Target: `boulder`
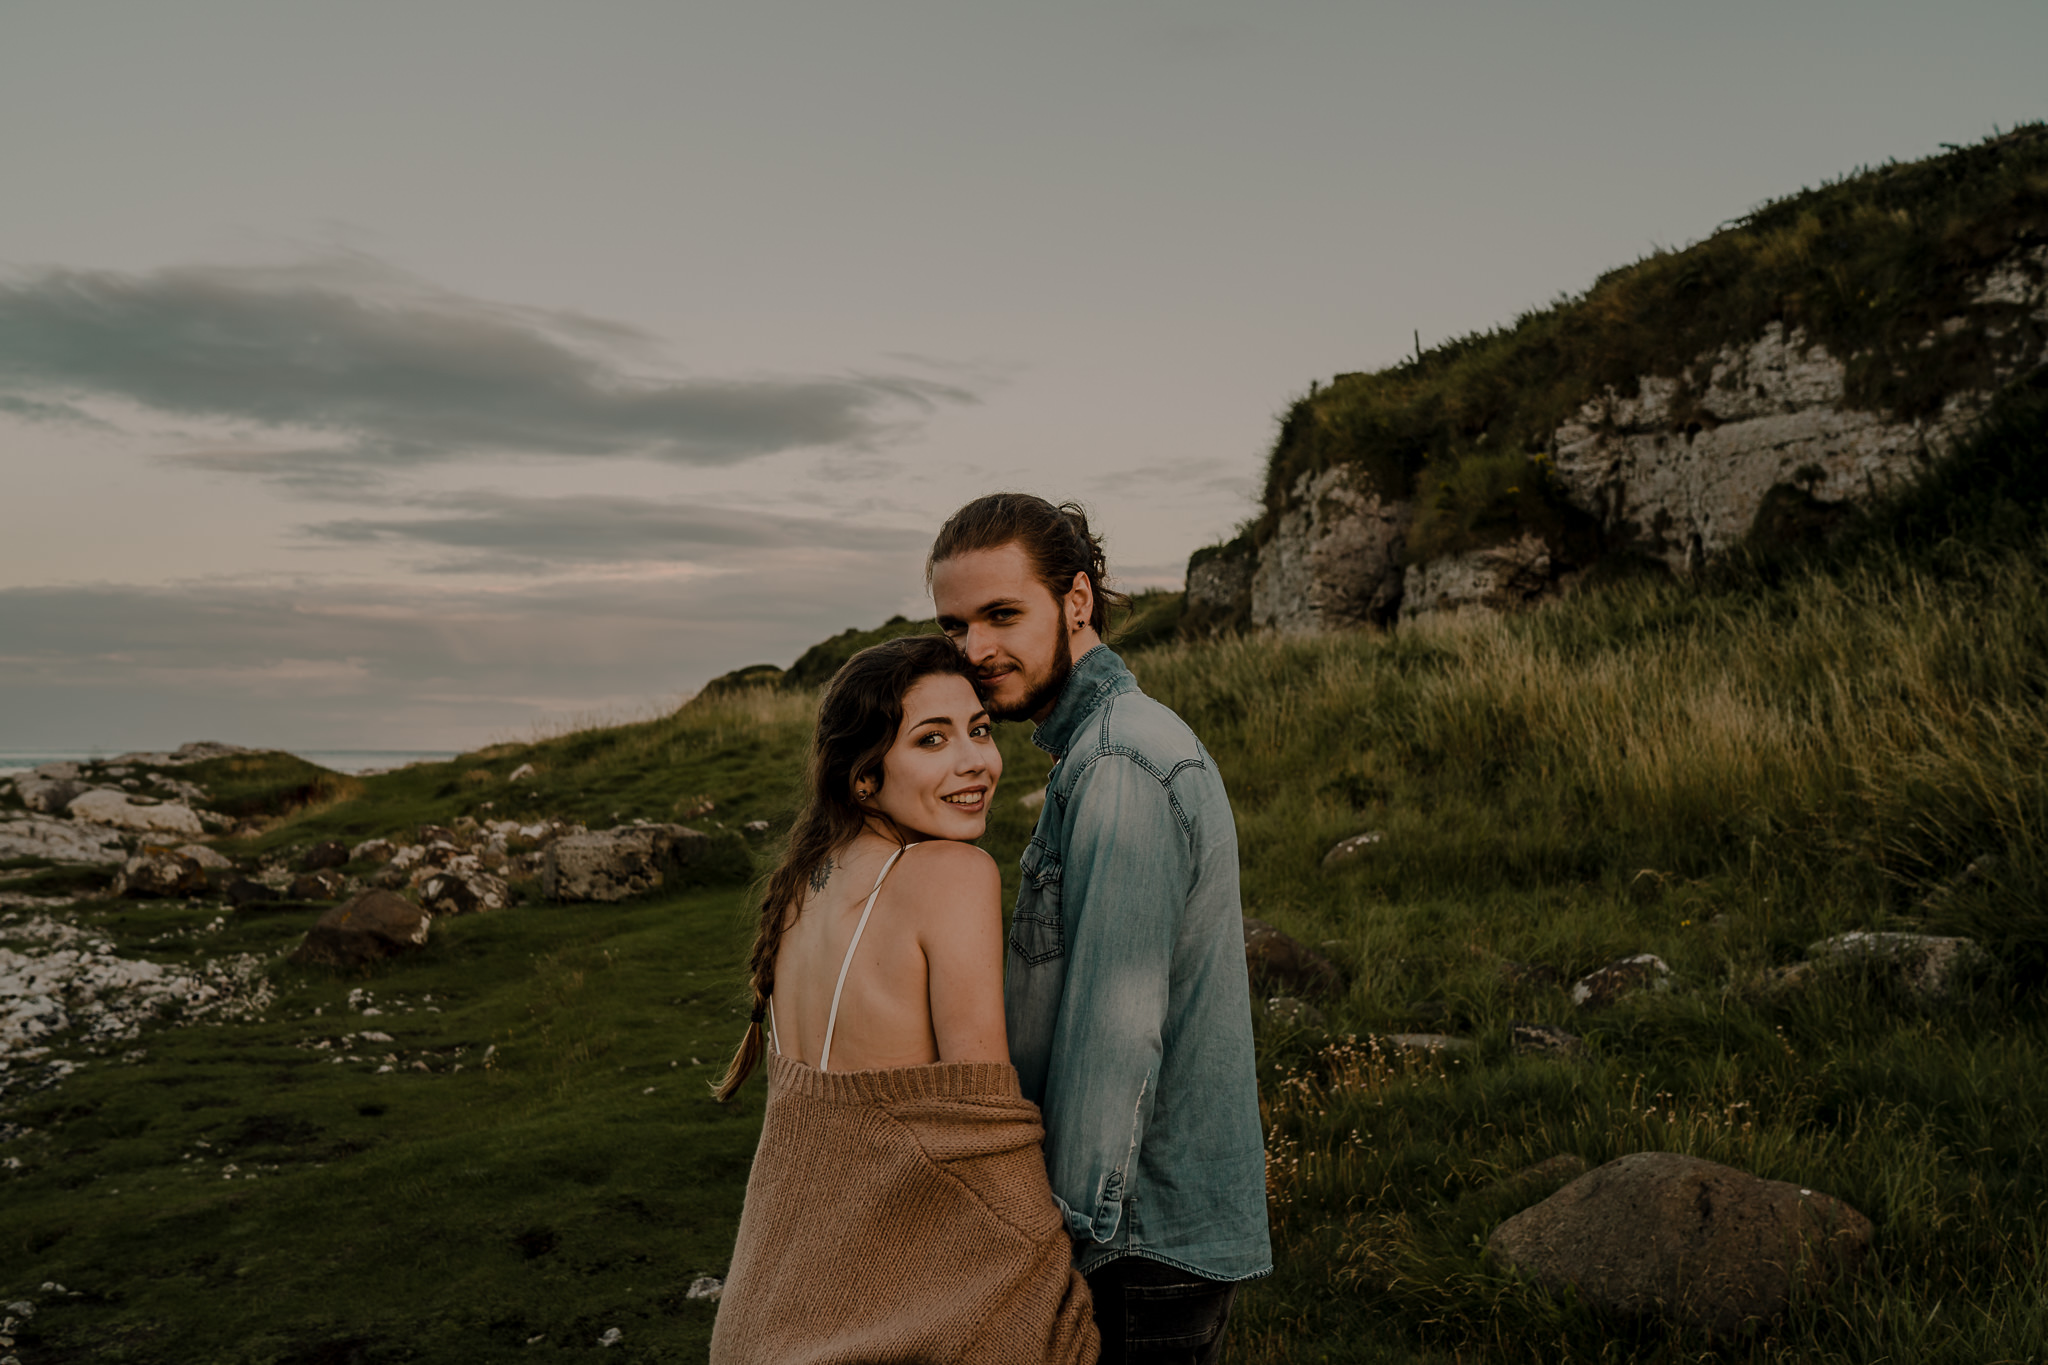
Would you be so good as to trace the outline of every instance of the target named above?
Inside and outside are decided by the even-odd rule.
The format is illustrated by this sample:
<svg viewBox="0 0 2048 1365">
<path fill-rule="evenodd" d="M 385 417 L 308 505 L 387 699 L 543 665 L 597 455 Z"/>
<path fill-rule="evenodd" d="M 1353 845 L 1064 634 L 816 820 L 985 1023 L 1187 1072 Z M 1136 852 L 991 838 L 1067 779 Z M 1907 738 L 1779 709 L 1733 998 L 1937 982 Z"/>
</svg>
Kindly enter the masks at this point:
<svg viewBox="0 0 2048 1365">
<path fill-rule="evenodd" d="M 82 774 L 81 766 L 75 762 L 54 762 L 36 767 L 23 776 L 34 777 L 49 780 L 79 780 Z"/>
<path fill-rule="evenodd" d="M 171 848 L 147 846 L 126 862 L 113 887 L 113 894 L 133 898 L 184 898 L 204 895 L 211 889 L 208 871 L 196 859 Z"/>
<path fill-rule="evenodd" d="M 399 954 L 419 950 L 426 945 L 432 914 L 404 899 L 387 891 L 371 890 L 323 913 L 292 956 L 294 962 L 336 966 L 353 966 L 379 961 Z"/>
<path fill-rule="evenodd" d="M 533 778 L 537 775 L 537 770 L 531 762 L 526 762 L 515 768 L 508 777 L 508 781 L 514 783 L 524 782 Z"/>
<path fill-rule="evenodd" d="M 34 858 L 63 863 L 110 864 L 123 862 L 127 854 L 125 841 L 119 832 L 103 827 L 36 815 L 0 816 L 0 859 Z"/>
<path fill-rule="evenodd" d="M 1911 995 L 1927 1004 L 1946 999 L 1972 976 L 1992 966 L 1990 955 L 1973 939 L 1900 932 L 1855 931 L 1810 944 L 1807 955 L 1817 964 L 1829 966 L 1860 965 L 1875 968 L 1898 982 Z"/>
<path fill-rule="evenodd" d="M 1334 963 L 1263 921 L 1246 916 L 1243 921 L 1247 967 L 1255 989 L 1293 996 L 1329 996 L 1341 993 L 1345 985 L 1343 973 Z"/>
<path fill-rule="evenodd" d="M 308 849 L 301 858 L 298 867 L 299 872 L 310 873 L 343 866 L 350 860 L 350 851 L 347 845 L 335 840 L 326 840 L 315 844 Z"/>
<path fill-rule="evenodd" d="M 70 802 L 91 788 L 74 777 L 44 777 L 39 771 L 18 775 L 13 781 L 16 792 L 28 810 L 53 815 L 62 814 Z M 65 764 L 51 766 L 75 769 L 75 765 Z"/>
<path fill-rule="evenodd" d="M 547 848 L 542 874 L 544 896 L 556 902 L 615 902 L 659 888 L 711 852 L 709 836 L 682 825 L 648 825 L 572 835 L 557 840 Z"/>
<path fill-rule="evenodd" d="M 298 901 L 330 901 L 338 899 L 344 890 L 346 879 L 338 870 L 328 868 L 322 870 L 300 873 L 291 880 L 287 894 L 290 899 Z"/>
<path fill-rule="evenodd" d="M 1576 1005 L 1587 1008 L 1601 1007 L 1639 990 L 1667 991 L 1671 986 L 1671 969 L 1656 955 L 1644 953 L 1617 960 L 1587 974 L 1571 987 L 1571 997 Z"/>
<path fill-rule="evenodd" d="M 194 844 L 186 844 L 178 848 L 177 852 L 192 859 L 210 871 L 223 871 L 231 869 L 236 865 L 232 860 L 206 845 Z"/>
<path fill-rule="evenodd" d="M 348 861 L 367 861 L 379 864 L 389 863 L 398 850 L 388 839 L 376 838 L 363 841 L 348 850 Z"/>
<path fill-rule="evenodd" d="M 192 838 L 203 836 L 206 829 L 197 814 L 189 807 L 176 803 L 161 803 L 116 790 L 99 789 L 85 792 L 71 801 L 66 809 L 73 819 L 139 832 L 177 834 Z"/>
<path fill-rule="evenodd" d="M 1583 1050 L 1583 1042 L 1580 1037 L 1558 1026 L 1539 1023 L 1515 1022 L 1510 1025 L 1512 1051 L 1518 1054 L 1569 1057 L 1578 1056 Z"/>
<path fill-rule="evenodd" d="M 281 899 L 279 892 L 273 888 L 245 877 L 238 877 L 227 883 L 221 890 L 221 894 L 232 907 L 240 909 L 253 904 L 275 903 Z"/>
<path fill-rule="evenodd" d="M 1569 1286 L 1595 1311 L 1632 1316 L 1659 1314 L 1723 1335 L 1782 1312 L 1796 1286 L 1815 1291 L 1858 1268 L 1874 1231 L 1868 1219 L 1845 1203 L 1813 1190 L 1681 1154 L 1652 1152 L 1626 1156 L 1596 1169 L 1498 1226 L 1486 1246 L 1501 1262 L 1557 1293 Z"/>
<path fill-rule="evenodd" d="M 1332 847 L 1322 859 L 1322 866 L 1328 869 L 1359 860 L 1371 847 L 1384 841 L 1384 833 L 1377 831 L 1367 831 L 1344 839 Z"/>
<path fill-rule="evenodd" d="M 451 915 L 504 909 L 510 902 L 509 888 L 502 879 L 487 872 L 476 871 L 467 873 L 441 872 L 430 875 L 420 885 L 421 902 L 426 909 L 437 915 Z"/>
</svg>

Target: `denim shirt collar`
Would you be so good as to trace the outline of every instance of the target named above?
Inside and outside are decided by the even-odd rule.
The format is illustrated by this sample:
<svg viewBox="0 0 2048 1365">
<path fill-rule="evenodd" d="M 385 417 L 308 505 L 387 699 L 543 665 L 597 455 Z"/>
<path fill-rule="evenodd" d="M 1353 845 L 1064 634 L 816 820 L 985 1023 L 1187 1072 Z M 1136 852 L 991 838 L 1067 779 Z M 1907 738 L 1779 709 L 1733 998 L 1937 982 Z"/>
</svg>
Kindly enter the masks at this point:
<svg viewBox="0 0 2048 1365">
<path fill-rule="evenodd" d="M 1031 741 L 1057 759 L 1063 757 L 1080 728 L 1104 700 L 1116 693 L 1135 689 L 1136 681 L 1119 656 L 1106 645 L 1098 644 L 1076 661 L 1065 688 L 1046 720 L 1036 725 Z"/>
</svg>

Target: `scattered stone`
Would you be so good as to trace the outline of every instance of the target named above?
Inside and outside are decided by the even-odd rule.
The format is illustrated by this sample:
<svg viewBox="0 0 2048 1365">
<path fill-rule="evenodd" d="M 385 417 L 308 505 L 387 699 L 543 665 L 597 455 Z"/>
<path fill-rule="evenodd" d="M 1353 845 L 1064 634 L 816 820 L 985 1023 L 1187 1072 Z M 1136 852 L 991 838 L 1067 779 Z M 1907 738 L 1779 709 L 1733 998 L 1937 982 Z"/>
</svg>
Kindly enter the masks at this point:
<svg viewBox="0 0 2048 1365">
<path fill-rule="evenodd" d="M 1540 1023 L 1516 1022 L 1510 1025 L 1512 1050 L 1518 1054 L 1575 1057 L 1583 1052 L 1583 1042 L 1580 1037 L 1558 1026 Z"/>
<path fill-rule="evenodd" d="M 1313 1006 L 1298 998 L 1285 996 L 1269 998 L 1265 1003 L 1265 1015 L 1268 1021 L 1281 1026 L 1321 1028 L 1326 1024 L 1325 1016 Z"/>
<path fill-rule="evenodd" d="M 302 872 L 293 878 L 286 893 L 289 899 L 297 901 L 334 901 L 342 895 L 346 884 L 346 877 L 332 867 L 318 871 Z"/>
<path fill-rule="evenodd" d="M 0 818 L 0 859 L 36 858 L 61 863 L 90 864 L 109 864 L 123 862 L 128 853 L 122 834 L 108 828 L 41 816 L 9 815 Z"/>
<path fill-rule="evenodd" d="M 1327 869 L 1358 860 L 1372 847 L 1384 841 L 1384 834 L 1379 831 L 1368 831 L 1344 839 L 1330 849 L 1322 860 L 1322 866 Z"/>
<path fill-rule="evenodd" d="M 1499 970 L 1501 981 L 1509 986 L 1527 989 L 1539 989 L 1553 987 L 1562 984 L 1563 974 L 1555 967 L 1547 964 L 1512 961 L 1502 961 Z"/>
<path fill-rule="evenodd" d="M 623 1338 L 622 1330 L 614 1326 L 606 1330 L 598 1341 L 598 1346 L 607 1348 L 619 1343 Z"/>
<path fill-rule="evenodd" d="M 310 873 L 343 866 L 350 860 L 350 849 L 338 840 L 326 840 L 315 844 L 307 850 L 300 860 L 297 870 Z"/>
<path fill-rule="evenodd" d="M 374 889 L 322 914 L 293 955 L 292 961 L 337 966 L 352 966 L 379 961 L 405 952 L 416 951 L 426 946 L 432 915 L 398 895 Z"/>
<path fill-rule="evenodd" d="M 53 815 L 62 814 L 71 801 L 89 789 L 85 784 L 77 780 L 75 764 L 49 765 L 49 767 L 71 769 L 72 776 L 45 776 L 42 769 L 17 776 L 13 781 L 16 792 L 28 810 Z"/>
<path fill-rule="evenodd" d="M 1640 990 L 1665 991 L 1670 990 L 1671 970 L 1661 958 L 1645 953 L 1624 958 L 1597 969 L 1578 980 L 1571 989 L 1571 999 L 1580 1007 L 1595 1008 L 1613 1003 L 1623 996 Z"/>
<path fill-rule="evenodd" d="M 1858 1268 L 1870 1244 L 1873 1226 L 1860 1212 L 1827 1195 L 1678 1153 L 1648 1152 L 1622 1157 L 1580 1177 L 1549 1198 L 1501 1223 L 1487 1243 L 1492 1255 L 1556 1293 L 1573 1286 L 1582 1302 L 1600 1311 L 1633 1316 L 1662 1314 L 1721 1335 L 1782 1312 L 1796 1284 L 1813 1291 Z"/>
<path fill-rule="evenodd" d="M 723 1278 L 710 1276 L 702 1276 L 693 1280 L 686 1292 L 686 1299 L 697 1299 L 715 1302 L 722 1298 Z"/>
<path fill-rule="evenodd" d="M 554 842 L 547 850 L 542 873 L 544 896 L 556 902 L 617 902 L 658 888 L 709 853 L 711 842 L 707 835 L 682 825 L 649 825 L 567 836 Z"/>
<path fill-rule="evenodd" d="M 1992 966 L 1991 956 L 1975 941 L 1968 938 L 1897 932 L 1855 931 L 1814 943 L 1807 949 L 1810 958 L 1818 964 L 1837 965 L 1857 964 L 1881 968 L 1921 1002 L 1933 1003 L 1947 998 L 1972 976 Z"/>
<path fill-rule="evenodd" d="M 431 847 L 441 843 L 454 848 L 461 843 L 456 832 L 445 826 L 429 824 L 420 826 L 417 832 L 417 841 L 420 846 Z"/>
<path fill-rule="evenodd" d="M 238 877 L 222 888 L 222 895 L 233 908 L 240 909 L 253 904 L 275 903 L 282 898 L 277 890 L 245 877 Z"/>
<path fill-rule="evenodd" d="M 746 833 L 757 836 L 766 834 L 771 830 L 770 822 L 764 819 L 757 819 L 745 823 L 743 828 Z"/>
<path fill-rule="evenodd" d="M 348 850 L 348 861 L 366 861 L 378 864 L 388 863 L 398 851 L 389 839 L 373 838 L 359 843 Z"/>
<path fill-rule="evenodd" d="M 1041 809 L 1045 803 L 1046 791 L 1042 788 L 1019 797 L 1018 803 L 1021 808 L 1027 811 L 1035 811 Z"/>
<path fill-rule="evenodd" d="M 504 909 L 510 902 L 509 886 L 500 878 L 485 872 L 458 873 L 440 872 L 427 877 L 420 885 L 422 906 L 436 915 L 451 915 Z"/>
<path fill-rule="evenodd" d="M 205 826 L 192 808 L 176 803 L 160 803 L 119 790 L 97 789 L 83 793 L 68 804 L 67 811 L 73 819 L 140 832 L 169 833 L 195 838 L 205 835 Z"/>
<path fill-rule="evenodd" d="M 147 846 L 126 862 L 113 887 L 113 895 L 131 898 L 185 898 L 205 895 L 210 889 L 210 879 L 206 868 L 195 859 L 174 849 Z"/>
<path fill-rule="evenodd" d="M 1329 996 L 1341 993 L 1345 985 L 1343 974 L 1336 965 L 1264 921 L 1245 916 L 1243 922 L 1248 970 L 1255 987 L 1295 996 Z"/>
<path fill-rule="evenodd" d="M 524 782 L 533 778 L 538 774 L 535 765 L 530 762 L 526 762 L 515 768 L 509 776 L 508 781 L 514 783 Z"/>
<path fill-rule="evenodd" d="M 210 871 L 223 871 L 232 869 L 235 865 L 232 860 L 206 845 L 196 844 L 187 844 L 179 847 L 176 851 L 183 856 L 189 857 Z"/>
</svg>

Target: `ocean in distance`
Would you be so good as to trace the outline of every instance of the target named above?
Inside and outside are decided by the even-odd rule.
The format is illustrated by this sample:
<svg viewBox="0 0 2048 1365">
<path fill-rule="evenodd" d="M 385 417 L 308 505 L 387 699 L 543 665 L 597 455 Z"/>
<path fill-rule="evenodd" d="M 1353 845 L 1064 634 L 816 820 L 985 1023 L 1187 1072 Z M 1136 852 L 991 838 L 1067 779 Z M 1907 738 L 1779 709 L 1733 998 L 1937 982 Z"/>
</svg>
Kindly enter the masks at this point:
<svg viewBox="0 0 2048 1365">
<path fill-rule="evenodd" d="M 288 750 L 303 759 L 334 771 L 352 774 L 385 770 L 423 761 L 443 761 L 455 756 L 456 751 L 367 750 Z M 56 762 L 81 762 L 111 758 L 129 750 L 56 750 L 0 749 L 0 777 Z"/>
</svg>

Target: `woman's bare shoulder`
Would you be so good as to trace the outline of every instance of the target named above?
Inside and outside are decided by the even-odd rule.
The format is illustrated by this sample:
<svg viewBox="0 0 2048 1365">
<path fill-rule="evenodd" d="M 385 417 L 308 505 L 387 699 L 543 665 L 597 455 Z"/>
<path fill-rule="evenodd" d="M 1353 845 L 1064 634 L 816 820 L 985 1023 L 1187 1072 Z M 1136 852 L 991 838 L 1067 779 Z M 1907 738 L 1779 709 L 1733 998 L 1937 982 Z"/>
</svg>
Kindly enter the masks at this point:
<svg viewBox="0 0 2048 1365">
<path fill-rule="evenodd" d="M 900 879 L 899 893 L 910 903 L 932 902 L 957 906 L 963 898 L 986 899 L 992 904 L 1000 901 L 1000 870 L 990 854 L 974 845 L 947 840 L 936 840 L 918 844 L 901 858 L 895 876 Z"/>
</svg>

